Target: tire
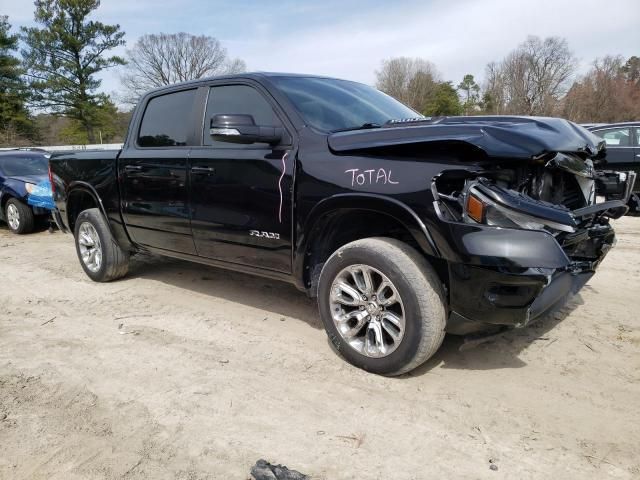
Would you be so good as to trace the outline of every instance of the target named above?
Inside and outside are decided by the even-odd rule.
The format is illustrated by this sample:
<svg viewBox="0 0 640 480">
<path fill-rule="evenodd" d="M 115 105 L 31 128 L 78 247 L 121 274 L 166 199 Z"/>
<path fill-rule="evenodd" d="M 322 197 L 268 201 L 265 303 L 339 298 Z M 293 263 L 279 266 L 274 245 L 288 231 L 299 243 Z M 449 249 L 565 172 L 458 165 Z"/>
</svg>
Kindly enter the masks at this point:
<svg viewBox="0 0 640 480">
<path fill-rule="evenodd" d="M 445 335 L 446 311 L 443 289 L 438 276 L 423 256 L 410 246 L 398 240 L 387 238 L 369 238 L 352 242 L 338 249 L 323 266 L 319 280 L 318 301 L 320 315 L 330 340 L 340 355 L 353 365 L 373 373 L 391 376 L 403 374 L 419 366 L 429 359 L 439 348 Z M 358 306 L 346 305 L 340 302 L 351 302 L 355 294 L 369 291 L 370 296 Z M 385 281 L 390 281 L 392 286 L 379 289 Z M 365 288 L 359 291 L 356 276 Z M 370 281 L 366 283 L 365 274 L 368 268 Z M 351 294 L 347 294 L 337 283 L 344 286 Z"/>
<path fill-rule="evenodd" d="M 93 280 L 97 282 L 107 282 L 121 278 L 127 274 L 130 254 L 119 246 L 111 234 L 107 224 L 99 209 L 93 208 L 81 212 L 78 216 L 75 223 L 74 234 L 77 254 L 81 265 L 86 274 Z"/>
<path fill-rule="evenodd" d="M 627 205 L 629 206 L 629 210 L 627 214 L 627 215 L 634 216 L 640 216 L 640 194 L 636 193 L 633 193 L 630 197 Z"/>
<path fill-rule="evenodd" d="M 25 234 L 33 232 L 35 225 L 35 220 L 33 211 L 30 207 L 19 200 L 11 197 L 7 202 L 5 206 L 5 218 L 10 230 L 16 234 Z"/>
</svg>

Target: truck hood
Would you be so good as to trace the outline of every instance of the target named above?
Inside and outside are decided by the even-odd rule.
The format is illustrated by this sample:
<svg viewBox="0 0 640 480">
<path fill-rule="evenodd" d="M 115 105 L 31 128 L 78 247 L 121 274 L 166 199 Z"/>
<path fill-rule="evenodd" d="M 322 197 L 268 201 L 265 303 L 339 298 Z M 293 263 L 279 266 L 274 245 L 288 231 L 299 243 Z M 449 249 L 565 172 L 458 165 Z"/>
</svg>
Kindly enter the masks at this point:
<svg viewBox="0 0 640 480">
<path fill-rule="evenodd" d="M 577 153 L 588 158 L 599 158 L 604 155 L 604 142 L 586 129 L 572 122 L 557 118 L 535 117 L 479 116 L 477 117 L 447 117 L 436 120 L 397 122 L 379 128 L 332 133 L 328 138 L 329 147 L 336 153 L 346 153 L 356 151 L 368 151 L 387 147 L 427 144 L 437 142 L 464 142 L 482 150 L 490 157 L 530 159 L 549 152 Z"/>
</svg>

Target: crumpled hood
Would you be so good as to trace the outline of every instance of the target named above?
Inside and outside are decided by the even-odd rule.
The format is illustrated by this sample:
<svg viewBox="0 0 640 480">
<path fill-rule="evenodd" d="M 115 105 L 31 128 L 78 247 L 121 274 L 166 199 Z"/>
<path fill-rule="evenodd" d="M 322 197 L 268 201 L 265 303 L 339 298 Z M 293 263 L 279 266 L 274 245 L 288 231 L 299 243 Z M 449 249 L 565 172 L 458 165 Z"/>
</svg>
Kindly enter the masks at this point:
<svg viewBox="0 0 640 480">
<path fill-rule="evenodd" d="M 604 150 L 604 142 L 586 129 L 574 123 L 560 118 L 535 117 L 479 116 L 477 117 L 447 117 L 429 122 L 409 122 L 405 125 L 401 122 L 385 126 L 381 128 L 332 133 L 328 139 L 329 147 L 336 152 L 344 152 L 373 149 L 401 145 L 451 141 L 468 143 L 482 150 L 490 157 L 517 158 L 529 159 L 548 152 L 582 153 L 589 157 L 600 156 Z"/>
</svg>

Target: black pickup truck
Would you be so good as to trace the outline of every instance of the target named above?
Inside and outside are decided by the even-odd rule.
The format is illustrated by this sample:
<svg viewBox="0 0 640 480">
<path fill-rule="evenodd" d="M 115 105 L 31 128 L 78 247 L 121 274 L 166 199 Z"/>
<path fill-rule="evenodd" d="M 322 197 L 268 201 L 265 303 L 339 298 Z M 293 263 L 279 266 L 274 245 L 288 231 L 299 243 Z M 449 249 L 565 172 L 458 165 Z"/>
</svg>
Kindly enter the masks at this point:
<svg viewBox="0 0 640 480">
<path fill-rule="evenodd" d="M 126 275 L 130 256 L 140 251 L 159 254 L 287 281 L 317 298 L 322 321 L 335 347 L 349 362 L 376 374 L 397 375 L 419 366 L 437 351 L 446 332 L 465 334 L 500 327 L 522 327 L 560 304 L 585 284 L 615 241 L 609 220 L 623 215 L 636 174 L 615 177 L 615 185 L 604 185 L 598 170 L 605 164 L 605 143 L 578 125 L 558 118 L 495 117 L 426 118 L 372 87 L 349 81 L 312 76 L 260 73 L 205 79 L 152 91 L 143 97 L 135 110 L 123 150 L 58 154 L 50 158 L 50 173 L 56 205 L 55 217 L 62 230 L 73 232 L 80 264 L 93 281 L 110 281 Z M 617 188 L 618 200 L 595 203 L 604 188 Z"/>
</svg>

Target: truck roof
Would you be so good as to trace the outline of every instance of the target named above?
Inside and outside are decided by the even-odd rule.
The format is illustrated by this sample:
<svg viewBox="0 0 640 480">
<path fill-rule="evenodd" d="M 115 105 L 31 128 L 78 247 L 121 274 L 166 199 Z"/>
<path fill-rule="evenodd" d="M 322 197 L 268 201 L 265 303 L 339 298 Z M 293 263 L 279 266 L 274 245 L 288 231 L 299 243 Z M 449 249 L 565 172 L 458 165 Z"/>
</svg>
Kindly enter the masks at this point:
<svg viewBox="0 0 640 480">
<path fill-rule="evenodd" d="M 310 78 L 317 78 L 337 80 L 348 81 L 352 81 L 355 83 L 359 83 L 352 80 L 341 79 L 322 75 L 297 73 L 273 72 L 267 72 L 257 71 L 255 72 L 250 72 L 234 74 L 224 75 L 205 77 L 197 79 L 164 86 L 148 91 L 144 96 L 170 89 L 183 86 L 196 85 L 205 82 L 213 80 L 251 79 L 256 80 L 272 77 L 287 77 Z"/>
</svg>

